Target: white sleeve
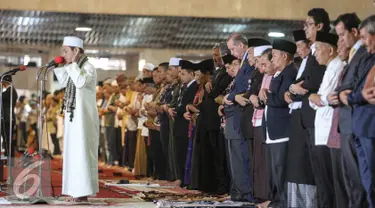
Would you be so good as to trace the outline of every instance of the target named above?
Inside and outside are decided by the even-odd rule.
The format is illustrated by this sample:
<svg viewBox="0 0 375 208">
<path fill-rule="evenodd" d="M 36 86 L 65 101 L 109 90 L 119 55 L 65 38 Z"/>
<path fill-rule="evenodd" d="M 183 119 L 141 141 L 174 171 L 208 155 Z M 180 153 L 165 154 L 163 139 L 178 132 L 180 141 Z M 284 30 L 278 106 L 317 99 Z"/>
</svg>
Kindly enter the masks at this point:
<svg viewBox="0 0 375 208">
<path fill-rule="evenodd" d="M 328 98 L 328 94 L 326 95 L 322 95 L 321 97 L 321 101 L 324 106 L 325 106 L 329 105 Z"/>
<path fill-rule="evenodd" d="M 66 87 L 67 86 L 68 78 L 68 73 L 66 71 L 65 67 L 59 67 L 54 69 L 54 72 L 58 80 L 58 81 L 62 87 Z"/>
<path fill-rule="evenodd" d="M 69 65 L 66 67 L 66 71 L 68 75 L 72 80 L 77 89 L 85 87 L 87 83 L 88 84 L 91 83 L 92 80 L 96 79 L 96 72 L 95 68 L 89 63 L 87 62 L 83 65 L 82 69 L 76 64 L 78 63 L 73 63 Z"/>
<path fill-rule="evenodd" d="M 326 80 L 323 80 L 321 87 L 319 90 L 319 95 L 321 96 L 321 100 L 324 105 L 329 105 L 327 98 L 330 93 L 334 92 L 334 91 L 337 86 L 339 80 L 339 74 L 340 74 L 342 69 L 334 72 L 332 72 L 326 77 L 323 78 Z"/>
</svg>

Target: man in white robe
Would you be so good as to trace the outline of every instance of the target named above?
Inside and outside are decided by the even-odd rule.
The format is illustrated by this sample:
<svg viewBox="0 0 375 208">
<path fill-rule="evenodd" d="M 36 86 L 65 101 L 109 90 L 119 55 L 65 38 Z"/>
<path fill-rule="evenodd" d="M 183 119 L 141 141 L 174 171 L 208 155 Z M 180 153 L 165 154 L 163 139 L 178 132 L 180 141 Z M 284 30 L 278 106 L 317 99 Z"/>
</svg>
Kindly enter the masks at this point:
<svg viewBox="0 0 375 208">
<path fill-rule="evenodd" d="M 98 174 L 98 156 L 99 134 L 99 120 L 96 102 L 96 88 L 97 76 L 95 68 L 87 61 L 87 57 L 83 53 L 83 40 L 76 37 L 65 37 L 64 40 L 62 54 L 66 62 L 65 66 L 59 67 L 54 69 L 55 74 L 60 84 L 66 88 L 63 106 L 65 116 L 64 125 L 63 175 L 62 192 L 63 195 L 68 195 L 72 197 L 71 201 L 78 202 L 82 202 L 87 201 L 87 196 L 94 195 L 99 191 Z"/>
<path fill-rule="evenodd" d="M 316 110 L 315 123 L 315 145 L 328 145 L 328 139 L 332 123 L 333 113 L 334 110 L 332 106 L 329 105 L 328 99 L 328 95 L 334 92 L 339 80 L 339 76 L 345 65 L 345 64 L 339 57 L 337 51 L 337 46 L 338 36 L 333 34 L 323 33 L 318 33 L 317 36 L 321 40 L 317 40 L 316 47 L 316 51 L 315 55 L 317 60 L 319 64 L 327 66 L 321 85 L 317 94 L 312 94 L 309 96 L 310 106 Z"/>
<path fill-rule="evenodd" d="M 315 145 L 322 149 L 331 147 L 329 140 L 332 141 L 330 137 L 330 130 L 331 132 L 334 109 L 328 101 L 328 96 L 334 93 L 340 78 L 340 76 L 345 64 L 340 58 L 337 51 L 338 36 L 333 34 L 318 32 L 316 39 L 316 51 L 315 53 L 316 59 L 321 65 L 325 65 L 327 67 L 321 84 L 317 94 L 312 94 L 309 96 L 310 106 L 316 110 L 315 123 Z M 334 198 L 336 202 L 340 204 L 347 197 L 343 195 L 346 192 L 340 192 L 345 188 L 342 171 L 341 153 L 340 149 L 330 148 L 329 150 L 329 154 L 325 155 L 316 155 L 312 158 L 319 167 L 321 171 L 320 171 L 319 176 L 320 180 L 325 181 L 326 185 L 331 190 L 327 190 L 326 193 L 330 193 L 328 197 Z M 321 182 L 316 184 L 319 186 L 323 183 Z M 338 207 L 342 207 L 346 205 L 336 206 Z"/>
</svg>

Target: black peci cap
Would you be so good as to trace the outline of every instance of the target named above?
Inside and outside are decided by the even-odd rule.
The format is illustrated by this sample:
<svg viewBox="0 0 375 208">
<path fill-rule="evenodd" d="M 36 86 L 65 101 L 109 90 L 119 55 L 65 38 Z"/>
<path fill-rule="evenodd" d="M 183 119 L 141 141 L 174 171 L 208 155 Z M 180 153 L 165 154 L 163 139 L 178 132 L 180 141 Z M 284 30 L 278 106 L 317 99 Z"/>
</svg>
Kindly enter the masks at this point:
<svg viewBox="0 0 375 208">
<path fill-rule="evenodd" d="M 337 45 L 339 38 L 337 35 L 330 33 L 322 32 L 318 31 L 316 37 L 316 41 L 321 42 L 327 43 L 333 46 L 337 47 Z"/>
<path fill-rule="evenodd" d="M 272 48 L 273 49 L 283 51 L 288 53 L 292 55 L 294 55 L 296 52 L 296 44 L 292 42 L 282 39 L 276 39 L 273 41 Z"/>
<path fill-rule="evenodd" d="M 252 38 L 248 39 L 248 47 L 255 47 L 265 45 L 270 45 L 272 44 L 268 41 L 264 39 L 260 38 Z"/>
<path fill-rule="evenodd" d="M 303 41 L 307 40 L 306 35 L 304 30 L 295 30 L 294 32 L 293 30 L 293 35 L 295 42 L 302 41 Z"/>
</svg>

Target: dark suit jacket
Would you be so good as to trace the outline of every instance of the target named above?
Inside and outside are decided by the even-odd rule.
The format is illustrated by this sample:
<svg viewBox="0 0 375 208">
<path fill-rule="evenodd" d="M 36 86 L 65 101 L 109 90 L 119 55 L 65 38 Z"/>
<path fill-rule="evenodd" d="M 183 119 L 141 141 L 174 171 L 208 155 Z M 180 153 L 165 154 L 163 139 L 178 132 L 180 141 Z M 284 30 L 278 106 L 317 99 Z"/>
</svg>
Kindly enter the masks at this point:
<svg viewBox="0 0 375 208">
<path fill-rule="evenodd" d="M 212 79 L 212 89 L 210 93 L 208 93 L 208 96 L 214 99 L 220 95 L 222 95 L 227 87 L 230 83 L 232 79 L 226 71 L 226 69 L 224 66 L 216 71 L 215 72 Z"/>
<path fill-rule="evenodd" d="M 311 93 L 317 93 L 321 84 L 326 68 L 326 66 L 321 65 L 317 62 L 315 57 L 310 53 L 307 60 L 305 69 L 301 77 L 294 82 L 297 83 L 304 80 L 302 87 L 309 92 L 305 95 L 301 96 L 297 95 L 298 96 L 292 96 L 292 101 L 302 101 L 301 116 L 302 114 L 302 124 L 304 128 L 314 128 L 315 110 L 310 107 L 308 98 Z"/>
<path fill-rule="evenodd" d="M 193 103 L 195 95 L 198 89 L 198 85 L 195 81 L 182 93 L 184 93 L 181 101 L 181 105 L 176 104 L 175 113 L 176 111 L 176 116 L 174 117 L 175 121 L 174 126 L 175 124 L 174 131 L 174 135 L 177 136 L 182 136 L 187 137 L 188 133 L 188 129 L 189 121 L 186 120 L 183 116 L 186 111 L 186 105 L 189 104 Z"/>
<path fill-rule="evenodd" d="M 235 116 L 234 121 L 234 128 L 239 134 L 240 132 L 240 106 L 234 100 L 236 95 L 241 94 L 246 92 L 248 87 L 248 81 L 250 77 L 251 73 L 251 72 L 256 69 L 254 67 L 249 65 L 248 61 L 246 59 L 247 58 L 245 55 L 245 59 L 242 66 L 235 78 L 234 85 L 232 89 L 229 93 L 228 100 L 232 101 L 235 104 L 228 106 L 226 106 L 224 110 L 225 114 L 226 117 Z"/>
<path fill-rule="evenodd" d="M 4 123 L 9 124 L 11 123 L 10 118 L 10 113 L 11 109 L 13 109 L 14 109 L 17 101 L 18 97 L 18 95 L 15 89 L 13 88 L 12 106 L 10 105 L 11 95 L 11 89 L 9 86 L 2 94 L 2 102 L 3 106 L 2 117 Z M 13 110 L 12 114 L 13 122 L 14 124 L 15 120 L 15 115 Z"/>
<path fill-rule="evenodd" d="M 241 68 L 237 74 L 235 78 L 233 90 L 229 93 L 228 100 L 235 102 L 234 99 L 236 95 L 241 94 L 246 92 L 248 87 L 248 81 L 252 72 L 255 68 L 252 66 L 250 66 L 247 60 L 247 56 L 246 56 Z"/>
<path fill-rule="evenodd" d="M 360 47 L 357 51 L 348 65 L 344 67 L 343 76 L 340 88 L 337 89 L 338 92 L 348 89 L 353 89 L 354 83 L 355 78 L 358 71 L 358 67 L 360 66 L 360 60 L 363 56 L 363 55 L 367 53 L 365 48 L 364 47 Z M 345 134 L 352 134 L 352 112 L 353 110 L 351 106 L 342 105 L 340 106 L 339 115 L 339 132 Z"/>
<path fill-rule="evenodd" d="M 284 93 L 288 90 L 290 85 L 294 83 L 297 73 L 297 69 L 296 64 L 292 63 L 285 68 L 277 77 L 273 78 L 270 84 L 270 93 L 267 94 L 267 106 L 266 121 L 264 121 L 267 127 L 270 139 L 273 140 L 288 137 L 287 130 L 290 124 L 290 116 L 289 112 L 288 103 L 284 99 Z"/>
<path fill-rule="evenodd" d="M 360 137 L 375 138 L 375 105 L 370 104 L 363 98 L 362 94 L 362 90 L 365 84 L 367 75 L 368 73 L 375 64 L 375 55 L 371 55 L 366 53 L 361 59 L 359 65 L 358 71 L 358 75 L 355 80 L 353 92 L 348 95 L 348 103 L 353 106 L 353 116 L 352 120 L 353 132 L 356 137 Z"/>
<path fill-rule="evenodd" d="M 214 99 L 220 95 L 222 95 L 227 87 L 230 83 L 231 82 L 231 78 L 227 73 L 225 67 L 218 69 L 214 74 L 212 80 L 212 89 L 210 93 L 205 92 L 205 94 L 202 102 L 200 106 L 200 118 L 202 121 L 201 123 L 203 128 L 207 129 L 209 131 L 218 131 L 220 130 L 220 126 L 221 120 L 218 114 L 218 106 L 219 106 L 215 101 Z"/>
<path fill-rule="evenodd" d="M 254 137 L 254 130 L 252 122 L 253 115 L 254 109 L 253 105 L 250 103 L 244 107 L 240 107 L 241 111 L 242 109 L 240 124 L 241 128 L 241 132 L 244 138 L 249 139 L 255 138 Z M 253 70 L 250 76 L 248 89 L 244 95 L 245 98 L 250 98 L 251 95 L 258 95 L 261 88 L 262 81 L 263 79 L 263 75 L 260 71 L 255 69 L 256 70 Z"/>
</svg>

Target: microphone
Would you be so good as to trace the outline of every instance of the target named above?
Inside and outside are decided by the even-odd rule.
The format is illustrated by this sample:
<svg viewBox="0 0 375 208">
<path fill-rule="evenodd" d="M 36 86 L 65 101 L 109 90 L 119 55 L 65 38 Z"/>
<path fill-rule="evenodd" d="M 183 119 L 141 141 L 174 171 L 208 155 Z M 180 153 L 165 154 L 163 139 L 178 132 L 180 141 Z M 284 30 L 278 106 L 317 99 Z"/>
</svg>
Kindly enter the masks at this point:
<svg viewBox="0 0 375 208">
<path fill-rule="evenodd" d="M 23 65 L 19 66 L 19 67 L 6 72 L 1 75 L 2 76 L 9 75 L 13 75 L 17 72 L 19 71 L 23 71 L 27 69 L 26 68 L 24 65 Z"/>
<path fill-rule="evenodd" d="M 51 61 L 46 65 L 45 65 L 47 68 L 59 66 L 58 65 L 65 62 L 65 60 L 62 56 L 58 56 L 54 58 L 55 59 Z"/>
</svg>

